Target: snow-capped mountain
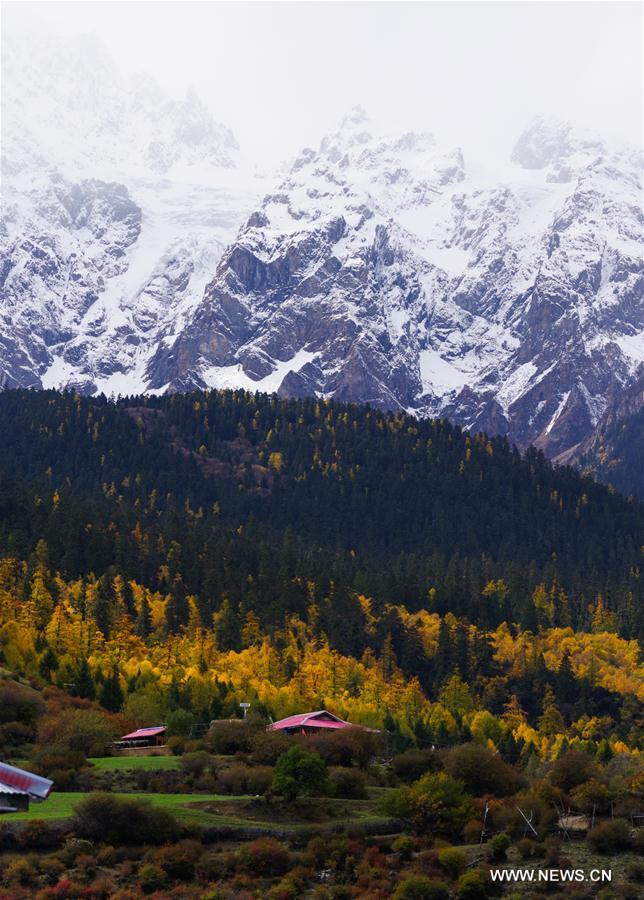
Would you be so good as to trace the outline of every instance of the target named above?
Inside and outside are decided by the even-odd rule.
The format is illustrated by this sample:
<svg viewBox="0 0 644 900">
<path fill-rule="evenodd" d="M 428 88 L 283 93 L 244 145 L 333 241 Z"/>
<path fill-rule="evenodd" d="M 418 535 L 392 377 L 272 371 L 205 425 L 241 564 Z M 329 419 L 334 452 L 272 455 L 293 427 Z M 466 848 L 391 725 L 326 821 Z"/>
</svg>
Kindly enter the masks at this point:
<svg viewBox="0 0 644 900">
<path fill-rule="evenodd" d="M 407 134 L 393 141 L 373 134 L 361 110 L 355 110 L 317 151 L 304 150 L 276 192 L 266 197 L 226 251 L 195 315 L 174 343 L 161 346 L 150 364 L 150 386 L 158 390 L 203 386 L 241 386 L 289 395 L 316 394 L 430 415 L 446 415 L 468 426 L 508 434 L 522 446 L 537 442 L 553 456 L 579 442 L 602 416 L 609 394 L 635 380 L 644 360 L 642 229 L 640 159 L 629 152 L 610 154 L 598 138 L 575 134 L 567 125 L 537 120 L 519 139 L 502 179 L 468 168 L 459 150 L 440 149 L 430 135 Z"/>
<path fill-rule="evenodd" d="M 144 389 L 146 363 L 161 339 L 180 333 L 197 305 L 223 251 L 266 188 L 244 161 L 232 133 L 216 121 L 192 91 L 182 101 L 169 98 L 150 79 L 122 79 L 95 38 L 43 41 L 30 34 L 28 42 L 3 46 L 2 161 L 2 219 L 0 223 L 0 384 L 6 386 L 75 386 L 84 391 L 124 392 Z"/>
<path fill-rule="evenodd" d="M 98 44 L 72 42 L 3 53 L 3 215 L 0 230 L 0 386 L 73 387 L 86 392 L 126 393 L 237 386 L 294 396 L 313 394 L 453 419 L 469 427 L 507 434 L 522 447 L 535 442 L 553 456 L 565 454 L 590 435 L 614 397 L 641 378 L 644 365 L 641 157 L 627 151 L 610 151 L 597 136 L 579 133 L 566 124 L 535 120 L 496 173 L 476 166 L 457 149 L 441 147 L 429 133 L 382 137 L 357 108 L 316 149 L 303 150 L 275 188 L 245 163 L 229 130 L 217 123 L 193 93 L 177 102 L 148 80 L 123 81 Z"/>
</svg>

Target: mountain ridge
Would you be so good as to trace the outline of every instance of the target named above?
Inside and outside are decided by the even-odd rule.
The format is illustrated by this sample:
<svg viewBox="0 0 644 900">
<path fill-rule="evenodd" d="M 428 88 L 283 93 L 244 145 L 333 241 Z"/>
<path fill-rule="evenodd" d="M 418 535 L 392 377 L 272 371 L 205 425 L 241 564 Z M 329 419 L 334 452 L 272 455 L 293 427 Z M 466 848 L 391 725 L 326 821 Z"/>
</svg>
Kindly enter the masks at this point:
<svg viewBox="0 0 644 900">
<path fill-rule="evenodd" d="M 79 42 L 55 52 L 56 95 L 42 122 L 41 49 L 18 74 L 22 53 L 2 61 L 12 87 L 3 98 L 3 215 L 0 230 L 0 385 L 73 388 L 85 393 L 129 394 L 231 386 L 295 397 L 318 395 L 426 416 L 447 416 L 468 429 L 505 434 L 522 449 L 533 443 L 554 458 L 565 459 L 591 439 L 614 398 L 637 383 L 644 366 L 644 273 L 639 155 L 610 149 L 599 137 L 552 120 L 536 119 L 521 135 L 500 177 L 469 163 L 459 148 L 441 147 L 430 133 L 381 136 L 358 107 L 316 149 L 305 148 L 278 179 L 260 177 L 246 165 L 231 132 L 216 122 L 194 94 L 175 102 L 149 81 L 126 85 L 104 55 Z M 88 138 L 70 150 L 69 137 L 54 152 L 50 137 L 69 127 L 76 116 Z M 80 96 L 74 96 L 68 74 L 97 60 L 101 77 L 86 77 Z M 132 114 L 141 121 L 124 137 Z M 98 113 L 87 97 L 102 100 Z"/>
</svg>

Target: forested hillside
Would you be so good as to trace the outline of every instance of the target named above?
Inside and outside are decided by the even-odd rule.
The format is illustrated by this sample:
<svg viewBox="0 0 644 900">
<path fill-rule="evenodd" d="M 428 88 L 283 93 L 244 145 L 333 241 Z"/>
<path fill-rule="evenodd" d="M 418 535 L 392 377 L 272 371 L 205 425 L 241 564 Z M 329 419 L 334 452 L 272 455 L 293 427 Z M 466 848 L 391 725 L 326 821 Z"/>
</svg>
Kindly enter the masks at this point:
<svg viewBox="0 0 644 900">
<path fill-rule="evenodd" d="M 484 721 L 499 741 L 521 742 L 530 752 L 547 753 L 562 740 L 636 741 L 641 592 L 640 555 L 644 520 L 643 507 L 568 469 L 554 468 L 535 450 L 522 457 L 502 439 L 465 433 L 450 424 L 318 400 L 283 401 L 271 396 L 228 391 L 111 401 L 68 393 L 15 391 L 0 394 L 0 650 L 7 668 L 70 688 L 144 724 L 180 706 L 200 722 L 234 709 L 246 695 L 273 716 L 327 704 L 353 719 L 391 728 L 410 739 L 460 741 Z M 508 697 L 515 712 L 511 729 L 495 718 L 507 714 Z M 544 702 L 557 722 L 544 725 Z"/>
<path fill-rule="evenodd" d="M 596 435 L 594 439 L 582 453 L 577 455 L 577 461 L 580 468 L 602 482 L 611 486 L 625 494 L 633 493 L 640 499 L 644 497 L 644 467 L 642 459 L 642 449 L 644 445 L 644 408 L 639 411 L 610 423 Z"/>
</svg>

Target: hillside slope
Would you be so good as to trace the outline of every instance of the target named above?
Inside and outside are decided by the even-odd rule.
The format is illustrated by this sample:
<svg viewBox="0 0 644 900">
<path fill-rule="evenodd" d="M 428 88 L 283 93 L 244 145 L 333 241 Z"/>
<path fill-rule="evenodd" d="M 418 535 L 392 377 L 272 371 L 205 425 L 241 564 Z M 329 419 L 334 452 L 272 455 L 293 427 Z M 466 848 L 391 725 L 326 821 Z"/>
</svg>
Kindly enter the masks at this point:
<svg viewBox="0 0 644 900">
<path fill-rule="evenodd" d="M 267 396 L 227 391 L 124 400 L 117 404 L 70 394 L 6 391 L 0 397 L 2 504 L 1 546 L 28 556 L 44 538 L 53 565 L 73 577 L 102 572 L 114 565 L 156 591 L 176 573 L 178 597 L 195 594 L 209 616 L 227 596 L 273 622 L 286 609 L 306 609 L 306 582 L 322 580 L 337 598 L 335 617 L 352 607 L 351 592 L 366 593 L 384 603 L 394 597 L 416 610 L 429 606 L 491 623 L 505 618 L 534 625 L 533 593 L 540 583 L 553 590 L 553 618 L 583 627 L 598 596 L 618 617 L 625 634 L 637 632 L 637 603 L 642 591 L 637 575 L 644 522 L 643 504 L 624 499 L 570 469 L 554 469 L 537 450 L 522 457 L 501 438 L 471 437 L 445 421 L 420 421 L 403 414 L 387 414 L 363 407 L 316 400 L 282 401 Z M 481 591 L 489 579 L 505 581 L 503 594 L 491 604 Z M 170 569 L 165 555 L 173 547 Z"/>
</svg>

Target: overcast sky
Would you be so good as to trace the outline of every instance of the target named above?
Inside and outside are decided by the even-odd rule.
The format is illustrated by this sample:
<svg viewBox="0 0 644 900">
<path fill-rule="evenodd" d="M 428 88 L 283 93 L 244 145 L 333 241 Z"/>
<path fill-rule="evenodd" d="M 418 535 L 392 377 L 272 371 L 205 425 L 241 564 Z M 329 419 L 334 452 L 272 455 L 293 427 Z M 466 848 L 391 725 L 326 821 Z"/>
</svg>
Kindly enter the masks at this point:
<svg viewBox="0 0 644 900">
<path fill-rule="evenodd" d="M 306 144 L 315 145 L 350 107 L 359 102 L 385 130 L 430 130 L 441 143 L 459 144 L 479 157 L 507 156 L 516 137 L 535 114 L 553 114 L 599 130 L 606 137 L 641 146 L 642 134 L 642 6 L 637 2 L 337 2 L 203 2 L 143 2 L 55 3 L 3 3 L 3 37 L 26 26 L 100 35 L 123 72 L 147 71 L 175 95 L 193 86 L 221 121 L 232 127 L 246 155 L 273 162 L 293 154 Z"/>
</svg>

